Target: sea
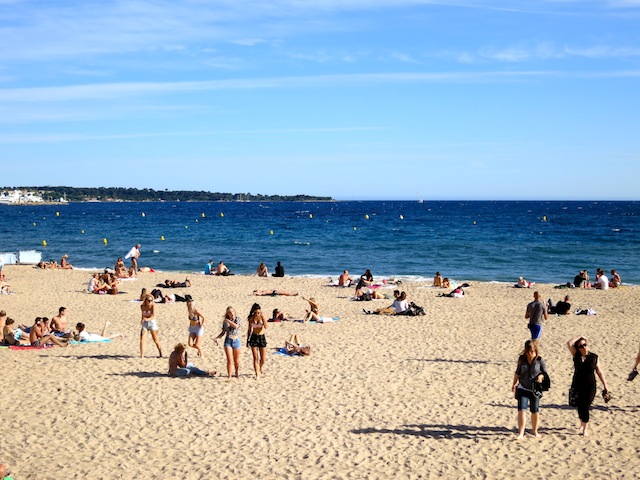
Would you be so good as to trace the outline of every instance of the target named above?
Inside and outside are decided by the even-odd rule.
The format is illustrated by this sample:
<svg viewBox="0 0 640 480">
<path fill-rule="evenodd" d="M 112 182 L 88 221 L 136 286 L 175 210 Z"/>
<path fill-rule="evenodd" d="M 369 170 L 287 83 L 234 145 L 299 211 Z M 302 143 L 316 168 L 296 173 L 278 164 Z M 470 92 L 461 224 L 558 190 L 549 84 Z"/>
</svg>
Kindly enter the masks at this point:
<svg viewBox="0 0 640 480">
<path fill-rule="evenodd" d="M 354 276 L 370 269 L 376 278 L 431 280 L 437 270 L 450 279 L 472 281 L 516 282 L 520 275 L 533 282 L 559 284 L 569 282 L 581 269 L 587 269 L 593 279 L 596 268 L 617 269 L 625 284 L 640 284 L 640 202 L 627 201 L 426 201 L 253 202 L 77 202 L 49 205 L 0 206 L 0 252 L 40 251 L 44 260 L 58 260 L 66 253 L 74 266 L 90 270 L 112 268 L 117 257 L 124 257 L 134 244 L 141 243 L 140 265 L 167 272 L 201 273 L 205 263 L 223 261 L 236 274 L 253 274 L 261 261 L 272 271 L 277 261 L 282 263 L 287 275 L 336 278 L 345 268 Z"/>
</svg>

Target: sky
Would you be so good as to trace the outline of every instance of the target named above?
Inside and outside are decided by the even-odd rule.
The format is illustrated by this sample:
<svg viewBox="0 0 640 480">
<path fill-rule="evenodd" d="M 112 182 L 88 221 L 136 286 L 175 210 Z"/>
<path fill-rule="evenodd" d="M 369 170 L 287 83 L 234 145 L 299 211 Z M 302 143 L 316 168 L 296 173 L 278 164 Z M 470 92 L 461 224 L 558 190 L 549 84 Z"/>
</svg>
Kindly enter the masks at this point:
<svg viewBox="0 0 640 480">
<path fill-rule="evenodd" d="M 309 194 L 344 200 L 638 200 L 640 173 L 640 0 L 120 0 L 0 0 L 0 186 L 125 187 L 280 195 Z"/>
</svg>

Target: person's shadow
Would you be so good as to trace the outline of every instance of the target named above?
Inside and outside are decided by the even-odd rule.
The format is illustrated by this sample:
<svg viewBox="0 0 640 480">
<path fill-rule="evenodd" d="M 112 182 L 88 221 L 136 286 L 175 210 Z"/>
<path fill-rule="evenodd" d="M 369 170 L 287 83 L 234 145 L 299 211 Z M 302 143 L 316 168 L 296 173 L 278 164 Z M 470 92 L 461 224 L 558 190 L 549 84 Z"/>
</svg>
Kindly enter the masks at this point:
<svg viewBox="0 0 640 480">
<path fill-rule="evenodd" d="M 367 428 L 352 430 L 351 433 L 362 434 L 383 434 L 406 435 L 439 439 L 476 439 L 479 437 L 496 437 L 511 436 L 515 433 L 513 429 L 502 426 L 483 426 L 432 424 L 419 424 L 415 425 L 404 425 L 403 428 L 389 429 Z"/>
<path fill-rule="evenodd" d="M 165 373 L 154 371 L 156 372 L 147 372 L 142 371 L 138 372 L 131 372 L 115 373 L 111 373 L 108 375 L 117 376 L 126 376 L 142 378 L 160 378 L 158 377 L 168 378 L 168 375 Z M 175 378 L 180 378 L 179 376 Z M 186 378 L 188 377 L 183 377 Z"/>
</svg>

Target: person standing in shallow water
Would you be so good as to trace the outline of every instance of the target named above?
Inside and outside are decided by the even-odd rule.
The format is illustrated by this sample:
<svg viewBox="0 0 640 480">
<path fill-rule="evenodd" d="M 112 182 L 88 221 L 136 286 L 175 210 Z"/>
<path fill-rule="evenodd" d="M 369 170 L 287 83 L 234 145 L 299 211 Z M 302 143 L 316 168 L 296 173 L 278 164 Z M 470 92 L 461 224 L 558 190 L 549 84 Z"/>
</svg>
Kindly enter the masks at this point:
<svg viewBox="0 0 640 480">
<path fill-rule="evenodd" d="M 529 319 L 528 327 L 531 333 L 531 339 L 536 340 L 541 337 L 542 327 L 542 321 L 548 319 L 547 305 L 540 300 L 540 295 L 538 291 L 534 291 L 534 301 L 530 302 L 527 306 L 525 315 L 525 319 Z"/>
</svg>

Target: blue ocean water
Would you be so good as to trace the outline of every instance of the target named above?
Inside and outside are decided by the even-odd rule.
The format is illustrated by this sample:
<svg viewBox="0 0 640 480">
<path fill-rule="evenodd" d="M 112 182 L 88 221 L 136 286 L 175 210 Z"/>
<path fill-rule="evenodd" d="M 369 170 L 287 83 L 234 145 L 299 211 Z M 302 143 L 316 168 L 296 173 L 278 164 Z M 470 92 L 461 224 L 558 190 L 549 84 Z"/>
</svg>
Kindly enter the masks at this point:
<svg viewBox="0 0 640 480">
<path fill-rule="evenodd" d="M 237 274 L 252 274 L 261 260 L 272 270 L 279 259 L 289 275 L 336 276 L 345 268 L 357 276 L 369 267 L 376 276 L 432 279 L 435 270 L 454 279 L 513 282 L 521 275 L 533 282 L 562 283 L 571 280 L 580 269 L 588 269 L 593 276 L 595 268 L 617 269 L 625 283 L 640 284 L 640 202 L 444 201 L 440 202 L 350 201 L 319 203 L 220 203 L 216 202 L 138 203 L 71 203 L 67 205 L 0 206 L 0 253 L 35 249 L 43 252 L 43 259 L 59 259 L 65 252 L 76 267 L 93 268 L 113 267 L 115 259 L 126 254 L 134 243 L 142 244 L 140 265 L 166 271 L 199 272 L 209 259 L 222 260 Z"/>
</svg>

